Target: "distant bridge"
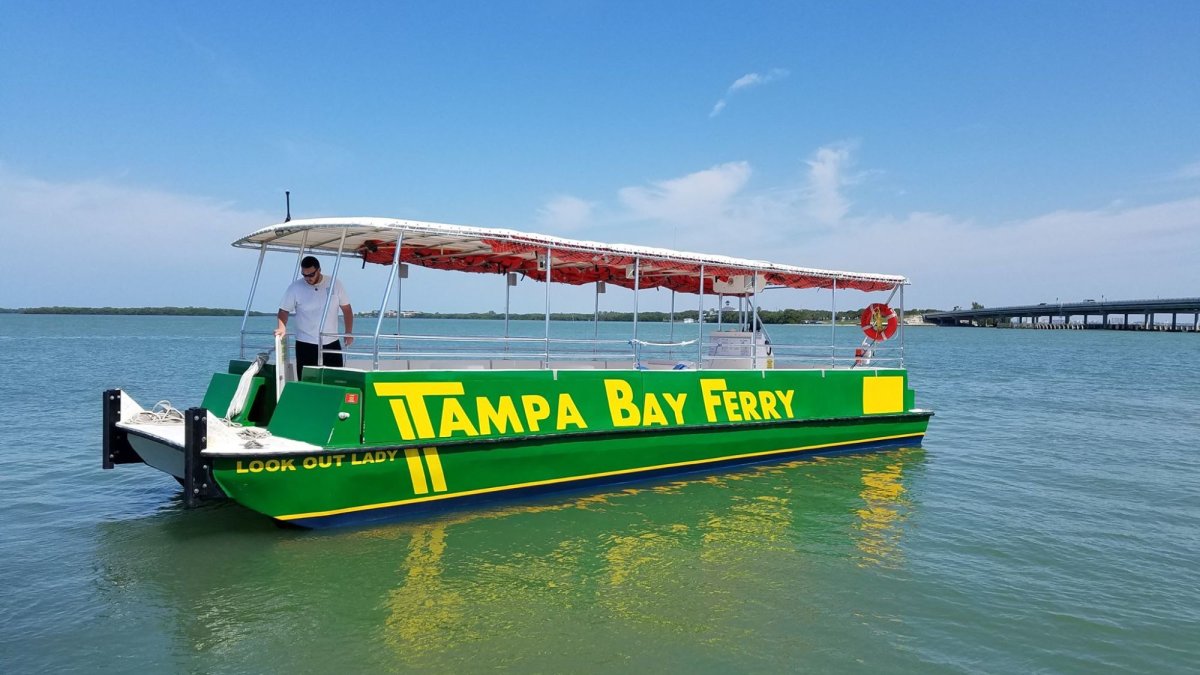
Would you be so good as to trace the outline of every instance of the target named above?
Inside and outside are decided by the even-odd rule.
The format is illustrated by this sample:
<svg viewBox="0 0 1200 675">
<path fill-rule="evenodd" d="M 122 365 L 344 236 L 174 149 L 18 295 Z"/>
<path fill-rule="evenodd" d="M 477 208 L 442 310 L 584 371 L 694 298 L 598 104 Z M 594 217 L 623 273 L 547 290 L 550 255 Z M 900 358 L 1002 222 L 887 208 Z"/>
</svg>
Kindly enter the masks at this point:
<svg viewBox="0 0 1200 675">
<path fill-rule="evenodd" d="M 923 318 L 926 322 L 944 326 L 985 326 L 1014 328 L 1144 330 L 1200 332 L 1200 298 L 1179 298 L 1173 299 L 1102 301 L 1087 300 L 1080 302 L 997 307 L 926 313 Z"/>
</svg>

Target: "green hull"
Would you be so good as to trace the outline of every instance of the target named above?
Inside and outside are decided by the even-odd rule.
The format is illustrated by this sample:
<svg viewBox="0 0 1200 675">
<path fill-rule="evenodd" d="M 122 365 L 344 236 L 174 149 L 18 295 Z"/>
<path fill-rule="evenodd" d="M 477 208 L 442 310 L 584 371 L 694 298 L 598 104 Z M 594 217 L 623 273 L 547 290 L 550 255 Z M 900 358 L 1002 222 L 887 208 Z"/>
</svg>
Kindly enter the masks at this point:
<svg viewBox="0 0 1200 675">
<path fill-rule="evenodd" d="M 767 461 L 798 454 L 919 443 L 932 413 L 915 409 L 905 370 L 649 371 L 453 371 L 365 372 L 314 368 L 313 377 L 287 386 L 268 424 L 274 435 L 310 442 L 326 449 L 314 453 L 217 456 L 212 475 L 229 498 L 271 517 L 308 528 L 383 520 L 409 512 L 522 492 L 562 489 L 590 483 L 619 482 L 652 475 L 714 469 L 726 465 Z"/>
</svg>

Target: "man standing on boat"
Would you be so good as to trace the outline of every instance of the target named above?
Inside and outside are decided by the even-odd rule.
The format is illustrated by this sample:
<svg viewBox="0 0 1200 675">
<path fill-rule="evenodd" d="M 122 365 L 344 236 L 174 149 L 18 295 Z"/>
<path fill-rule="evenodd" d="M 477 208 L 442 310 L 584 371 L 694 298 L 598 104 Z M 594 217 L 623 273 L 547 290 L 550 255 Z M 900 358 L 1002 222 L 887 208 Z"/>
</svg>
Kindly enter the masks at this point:
<svg viewBox="0 0 1200 675">
<path fill-rule="evenodd" d="M 332 306 L 340 307 L 344 318 L 345 334 L 353 333 L 353 313 L 348 296 L 340 280 L 330 280 L 321 273 L 319 260 L 313 256 L 305 256 L 301 262 L 301 277 L 288 286 L 281 301 L 275 335 L 282 337 L 286 335 L 290 313 L 296 315 L 295 321 L 297 377 L 301 377 L 305 365 L 318 365 L 318 344 L 322 333 L 329 335 L 337 334 L 337 312 Z M 340 339 L 324 344 L 324 365 L 339 367 L 343 365 L 342 345 Z M 326 298 L 331 295 L 333 299 L 322 330 L 318 327 L 326 306 Z M 345 342 L 346 349 L 351 346 L 354 338 L 347 336 Z"/>
</svg>

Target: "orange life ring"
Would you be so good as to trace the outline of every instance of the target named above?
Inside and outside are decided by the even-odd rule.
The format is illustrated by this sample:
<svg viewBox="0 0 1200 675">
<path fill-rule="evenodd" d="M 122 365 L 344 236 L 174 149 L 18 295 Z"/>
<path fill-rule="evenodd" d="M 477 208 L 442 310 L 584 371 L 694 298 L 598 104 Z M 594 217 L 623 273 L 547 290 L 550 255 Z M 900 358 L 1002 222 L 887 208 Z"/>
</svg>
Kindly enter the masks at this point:
<svg viewBox="0 0 1200 675">
<path fill-rule="evenodd" d="M 885 303 L 872 303 L 861 313 L 860 325 L 865 335 L 870 339 L 880 341 L 890 339 L 896 332 L 899 323 L 897 313 Z"/>
</svg>

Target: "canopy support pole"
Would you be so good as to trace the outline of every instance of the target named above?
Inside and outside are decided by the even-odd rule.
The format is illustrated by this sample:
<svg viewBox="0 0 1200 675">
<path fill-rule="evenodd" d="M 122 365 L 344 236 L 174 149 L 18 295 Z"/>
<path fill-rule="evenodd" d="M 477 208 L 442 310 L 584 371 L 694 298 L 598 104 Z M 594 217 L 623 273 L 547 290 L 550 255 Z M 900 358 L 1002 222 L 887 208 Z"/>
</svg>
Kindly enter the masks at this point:
<svg viewBox="0 0 1200 675">
<path fill-rule="evenodd" d="M 638 299 L 640 287 L 640 256 L 635 256 L 634 263 L 634 302 L 633 325 L 633 339 L 637 341 L 638 331 L 638 326 L 639 304 Z"/>
<path fill-rule="evenodd" d="M 317 334 L 318 338 L 318 356 L 317 365 L 323 366 L 324 346 L 324 331 L 325 325 L 333 295 L 333 290 L 337 281 L 337 277 L 349 227 L 343 227 L 338 252 L 334 262 L 334 269 L 327 287 L 325 301 Z"/>
<path fill-rule="evenodd" d="M 377 323 L 374 333 L 373 360 L 373 369 L 378 370 L 379 362 L 379 340 L 387 306 L 393 286 L 399 278 L 401 273 L 400 263 L 403 238 L 403 232 L 400 232 L 397 239 L 392 263 L 395 274 L 389 274 L 388 283 L 378 312 Z"/>
<path fill-rule="evenodd" d="M 603 282 L 598 280 L 595 284 L 594 294 L 595 298 L 594 317 L 594 331 L 593 342 L 598 341 L 599 325 L 599 299 Z M 593 343 L 593 351 L 596 351 L 596 345 Z"/>
<path fill-rule="evenodd" d="M 504 336 L 504 350 L 507 354 L 509 350 L 511 293 L 512 281 L 516 279 L 511 272 L 503 272 L 506 291 L 505 296 Z"/>
<path fill-rule="evenodd" d="M 545 273 L 546 290 L 545 297 L 545 368 L 550 369 L 550 318 L 551 314 L 550 305 L 550 287 L 552 280 L 552 247 L 548 246 L 546 250 Z"/>
<path fill-rule="evenodd" d="M 837 280 L 835 277 L 832 282 L 831 295 L 831 367 L 836 367 L 837 363 L 836 350 L 836 304 Z"/>
<path fill-rule="evenodd" d="M 671 292 L 669 320 L 669 336 L 668 341 L 674 343 L 674 338 L 675 307 L 675 297 L 676 293 L 673 289 Z M 673 353 L 673 347 L 670 353 Z"/>
<path fill-rule="evenodd" d="M 243 315 L 240 331 L 239 358 L 245 359 L 245 335 L 247 322 L 249 314 L 259 281 L 265 255 L 267 248 L 267 243 L 263 242 L 260 247 L 260 252 L 252 282 Z"/>
<path fill-rule="evenodd" d="M 300 269 L 300 264 L 305 254 L 305 249 L 307 245 L 307 241 L 309 234 L 309 230 L 305 230 L 303 234 L 299 249 L 297 255 L 295 268 L 293 274 L 293 280 L 299 275 Z"/>
<path fill-rule="evenodd" d="M 703 369 L 703 338 L 704 316 L 704 287 L 705 265 L 701 262 L 700 271 L 698 293 L 699 297 L 698 316 L 697 361 L 697 369 Z M 718 303 L 718 317 L 720 313 L 720 300 Z M 718 330 L 720 325 L 718 321 Z"/>
</svg>

